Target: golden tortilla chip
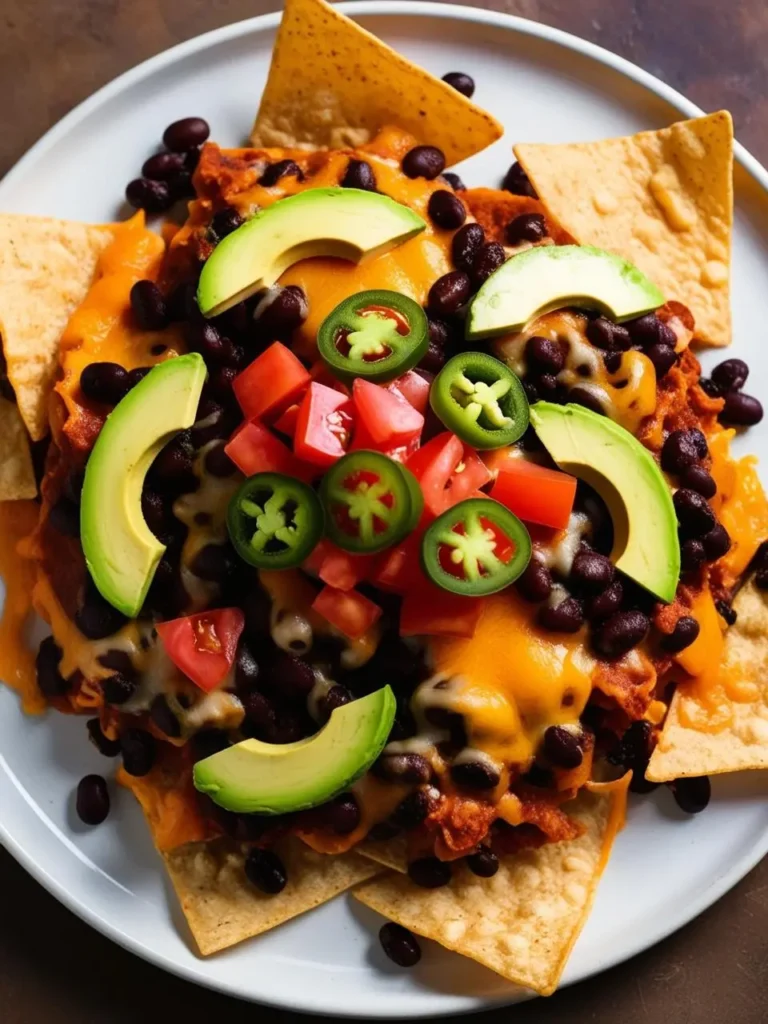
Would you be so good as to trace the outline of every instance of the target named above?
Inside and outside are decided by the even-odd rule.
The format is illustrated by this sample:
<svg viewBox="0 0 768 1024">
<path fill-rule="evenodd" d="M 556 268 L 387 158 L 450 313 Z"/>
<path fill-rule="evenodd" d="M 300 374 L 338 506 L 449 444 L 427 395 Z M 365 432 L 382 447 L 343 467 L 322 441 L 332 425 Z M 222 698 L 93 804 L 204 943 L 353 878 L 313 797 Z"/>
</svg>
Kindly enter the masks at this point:
<svg viewBox="0 0 768 1024">
<path fill-rule="evenodd" d="M 165 863 L 191 931 L 202 955 L 209 955 L 269 930 L 333 898 L 351 887 L 372 877 L 381 870 L 376 864 L 352 853 L 331 856 L 316 853 L 293 837 L 277 848 L 285 864 L 288 881 L 284 891 L 275 895 L 261 894 L 247 879 L 244 872 L 246 848 L 228 839 L 186 845 L 164 856 Z"/>
<path fill-rule="evenodd" d="M 412 63 L 322 0 L 286 0 L 267 82 L 250 141 L 256 146 L 339 148 L 364 144 L 383 126 L 391 123 L 411 133 L 421 142 L 440 147 L 450 165 L 481 151 L 504 134 L 502 126 L 491 116 L 447 84 Z"/>
<path fill-rule="evenodd" d="M 387 868 L 403 873 L 407 871 L 408 862 L 407 847 L 407 840 L 404 834 L 388 840 L 377 841 L 366 839 L 356 845 L 355 851 Z"/>
<path fill-rule="evenodd" d="M 455 865 L 452 884 L 431 891 L 417 887 L 401 874 L 393 873 L 358 887 L 353 896 L 382 915 L 450 949 L 475 960 L 513 982 L 545 995 L 553 993 L 572 947 L 588 915 L 615 836 L 623 823 L 629 775 L 615 783 L 594 784 L 567 807 L 571 815 L 584 829 L 584 834 L 573 841 L 549 844 L 502 858 L 498 873 L 490 879 L 479 879 L 462 864 Z"/>
<path fill-rule="evenodd" d="M 0 332 L 9 378 L 15 390 L 19 412 L 33 441 L 41 439 L 48 432 L 47 401 L 56 376 L 59 339 L 71 315 L 84 298 L 95 274 L 99 255 L 112 238 L 109 228 L 45 218 L 0 214 Z"/>
<path fill-rule="evenodd" d="M 677 687 L 658 743 L 651 758 L 645 777 L 655 782 L 750 769 L 768 768 L 768 596 L 750 581 L 740 591 L 732 605 L 738 619 L 726 632 L 717 692 L 717 704 L 711 709 L 697 701 L 684 684 Z"/>
<path fill-rule="evenodd" d="M 4 398 L 0 398 L 0 501 L 7 501 L 33 498 L 38 494 L 30 451 L 29 440 L 26 430 L 17 406 Z"/>
<path fill-rule="evenodd" d="M 580 242 L 613 251 L 637 265 L 670 298 L 686 303 L 695 317 L 697 340 L 720 347 L 731 342 L 729 283 L 733 200 L 732 163 L 733 128 L 730 113 L 722 111 L 710 115 L 676 123 L 665 129 L 594 142 L 559 145 L 519 144 L 513 149 L 543 201 L 565 230 Z"/>
</svg>

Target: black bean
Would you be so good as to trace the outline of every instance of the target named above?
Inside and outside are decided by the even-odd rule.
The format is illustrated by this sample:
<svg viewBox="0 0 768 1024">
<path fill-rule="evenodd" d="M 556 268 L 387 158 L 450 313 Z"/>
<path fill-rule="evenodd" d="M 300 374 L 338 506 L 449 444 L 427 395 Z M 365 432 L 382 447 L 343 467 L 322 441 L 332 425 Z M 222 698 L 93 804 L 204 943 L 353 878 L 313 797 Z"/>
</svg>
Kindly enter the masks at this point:
<svg viewBox="0 0 768 1024">
<path fill-rule="evenodd" d="M 455 267 L 460 270 L 471 271 L 474 261 L 481 246 L 485 240 L 485 232 L 479 224 L 472 222 L 462 226 L 452 238 L 452 259 Z"/>
<path fill-rule="evenodd" d="M 577 385 L 570 389 L 567 397 L 569 402 L 578 404 L 599 415 L 605 415 L 605 409 L 602 401 L 600 397 L 588 387 L 581 385 Z"/>
<path fill-rule="evenodd" d="M 543 374 L 537 380 L 536 385 L 540 398 L 544 400 L 557 401 L 559 392 L 561 388 L 555 376 L 551 374 Z"/>
<path fill-rule="evenodd" d="M 110 757 L 115 757 L 120 751 L 120 744 L 119 740 L 112 740 L 105 736 L 103 732 L 98 718 L 94 718 L 87 721 L 86 726 L 90 741 L 103 756 Z"/>
<path fill-rule="evenodd" d="M 457 785 L 467 788 L 482 790 L 490 790 L 499 785 L 500 777 L 499 771 L 481 761 L 467 761 L 456 764 L 451 766 L 451 777 Z"/>
<path fill-rule="evenodd" d="M 134 696 L 136 689 L 136 684 L 134 680 L 120 673 L 116 673 L 106 678 L 102 682 L 102 690 L 106 703 L 117 706 L 124 704 Z"/>
<path fill-rule="evenodd" d="M 711 379 L 722 392 L 736 391 L 742 388 L 749 376 L 749 367 L 743 360 L 736 358 L 730 358 L 717 365 L 711 372 Z"/>
<path fill-rule="evenodd" d="M 208 235 L 210 240 L 217 243 L 239 228 L 244 223 L 244 219 L 240 213 L 235 209 L 231 207 L 227 207 L 219 211 L 214 215 L 208 228 Z"/>
<path fill-rule="evenodd" d="M 169 314 L 172 321 L 186 321 L 192 324 L 200 323 L 203 319 L 197 301 L 197 284 L 193 281 L 179 284 L 169 295 L 167 299 Z"/>
<path fill-rule="evenodd" d="M 153 701 L 150 710 L 150 717 L 152 721 L 159 730 L 168 736 L 173 737 L 179 737 L 181 734 L 181 726 L 178 718 L 169 705 L 165 696 L 160 694 Z"/>
<path fill-rule="evenodd" d="M 542 748 L 543 754 L 550 763 L 556 767 L 568 770 L 574 769 L 582 763 L 583 757 L 583 752 L 578 734 L 562 726 L 550 726 L 544 733 Z"/>
<path fill-rule="evenodd" d="M 690 616 L 682 616 L 678 620 L 671 634 L 665 635 L 661 642 L 661 648 L 671 653 L 678 653 L 691 645 L 698 638 L 700 627 L 696 619 Z"/>
<path fill-rule="evenodd" d="M 246 876 L 252 885 L 266 894 L 274 895 L 282 891 L 287 883 L 287 876 L 284 864 L 278 855 L 272 851 L 256 848 L 252 848 L 248 853 L 244 866 Z"/>
<path fill-rule="evenodd" d="M 372 769 L 375 775 L 389 781 L 413 784 L 425 784 L 430 781 L 432 770 L 429 761 L 420 755 L 414 753 L 396 754 L 385 754 L 378 759 Z"/>
<path fill-rule="evenodd" d="M 718 398 L 722 397 L 722 391 L 715 382 L 710 379 L 705 377 L 701 377 L 698 382 L 703 391 L 711 398 Z"/>
<path fill-rule="evenodd" d="M 407 968 L 415 966 L 421 960 L 421 950 L 417 940 L 410 931 L 398 924 L 390 922 L 381 927 L 379 934 L 380 943 L 387 957 L 399 966 Z"/>
<path fill-rule="evenodd" d="M 79 506 L 65 497 L 61 497 L 50 509 L 48 522 L 52 528 L 63 535 L 71 537 L 80 537 L 80 513 Z"/>
<path fill-rule="evenodd" d="M 426 819 L 430 812 L 432 805 L 432 801 L 426 789 L 420 788 L 407 795 L 398 805 L 390 818 L 390 823 L 400 829 L 408 830 L 418 826 Z"/>
<path fill-rule="evenodd" d="M 305 698 L 311 691 L 315 684 L 315 678 L 311 665 L 307 662 L 280 649 L 275 649 L 271 655 L 266 659 L 261 667 L 261 684 L 268 692 L 294 699 Z"/>
<path fill-rule="evenodd" d="M 430 218 L 438 227 L 448 230 L 454 230 L 462 226 L 466 219 L 466 209 L 461 201 L 452 191 L 444 190 L 438 190 L 431 194 L 428 204 L 428 214 Z"/>
<path fill-rule="evenodd" d="M 258 326 L 273 336 L 279 338 L 286 338 L 303 324 L 308 315 L 308 303 L 306 295 L 300 286 L 291 285 L 281 289 L 275 297 L 260 314 L 258 321 Z"/>
<path fill-rule="evenodd" d="M 304 173 L 295 161 L 289 159 L 285 159 L 268 165 L 262 174 L 259 183 L 262 187 L 273 187 L 279 182 L 281 178 L 288 176 L 295 177 L 300 181 L 304 180 Z"/>
<path fill-rule="evenodd" d="M 130 390 L 143 380 L 151 371 L 152 367 L 146 366 L 141 367 L 137 367 L 128 372 L 126 381 L 127 389 Z"/>
<path fill-rule="evenodd" d="M 275 708 L 266 696 L 257 690 L 253 690 L 239 694 L 248 724 L 255 729 L 259 738 L 263 738 L 268 735 L 275 729 L 277 720 Z"/>
<path fill-rule="evenodd" d="M 169 125 L 163 133 L 163 142 L 169 151 L 176 152 L 185 152 L 201 145 L 207 140 L 210 134 L 209 124 L 201 117 L 188 117 L 176 121 Z"/>
<path fill-rule="evenodd" d="M 76 794 L 76 808 L 79 818 L 86 824 L 94 826 L 103 822 L 108 815 L 110 808 L 110 799 L 105 779 L 99 775 L 91 774 L 82 778 L 78 784 Z"/>
<path fill-rule="evenodd" d="M 537 373 L 557 375 L 562 369 L 564 364 L 564 358 L 562 350 L 556 341 L 539 336 L 533 336 L 528 339 L 525 349 L 525 358 L 530 369 Z"/>
<path fill-rule="evenodd" d="M 715 481 L 711 474 L 703 467 L 698 465 L 693 465 L 685 469 L 680 477 L 680 482 L 683 487 L 693 490 L 700 494 L 703 498 L 710 499 L 717 493 L 717 486 Z"/>
<path fill-rule="evenodd" d="M 525 570 L 517 580 L 515 585 L 520 595 L 526 600 L 533 603 L 544 601 L 549 597 L 552 589 L 552 577 L 549 568 L 536 558 L 532 558 Z"/>
<path fill-rule="evenodd" d="M 350 188 L 375 192 L 377 188 L 377 183 L 374 171 L 372 167 L 367 161 L 351 159 L 348 164 L 344 175 L 341 181 L 341 187 Z"/>
<path fill-rule="evenodd" d="M 655 369 L 657 381 L 666 375 L 666 374 L 676 362 L 677 358 L 674 348 L 668 345 L 662 344 L 656 344 L 646 349 L 645 353 L 647 357 L 652 363 Z"/>
<path fill-rule="evenodd" d="M 445 331 L 447 339 L 447 330 L 443 322 L 429 319 L 429 342 L 427 352 L 419 364 L 419 369 L 433 375 L 437 374 L 446 362 L 447 358 L 443 343 L 435 339 L 440 337 L 441 328 Z"/>
<path fill-rule="evenodd" d="M 156 756 L 156 743 L 154 737 L 143 729 L 132 728 L 123 732 L 120 737 L 123 765 L 126 772 L 135 777 L 142 777 L 150 772 L 154 764 Z"/>
<path fill-rule="evenodd" d="M 575 557 L 572 564 L 569 581 L 581 588 L 592 593 L 601 593 L 612 583 L 615 571 L 613 564 L 607 556 L 591 551 L 579 551 Z"/>
<path fill-rule="evenodd" d="M 718 522 L 713 529 L 701 537 L 701 542 L 704 552 L 707 561 L 714 561 L 722 557 L 730 550 L 731 544 L 731 539 L 726 529 Z"/>
<path fill-rule="evenodd" d="M 228 477 L 234 474 L 237 468 L 226 452 L 224 442 L 211 448 L 206 454 L 205 459 L 205 470 L 211 475 L 220 478 Z"/>
<path fill-rule="evenodd" d="M 130 182 L 127 186 L 125 192 L 126 199 L 130 205 L 136 209 L 142 209 L 151 214 L 164 212 L 171 206 L 174 200 L 169 184 L 163 181 L 157 181 L 146 178 L 139 178 Z"/>
<path fill-rule="evenodd" d="M 585 613 L 588 620 L 593 623 L 597 623 L 606 619 L 620 609 L 623 598 L 624 590 L 621 580 L 615 579 L 603 592 L 590 597 L 585 604 Z"/>
<path fill-rule="evenodd" d="M 768 569 L 768 541 L 763 541 L 759 546 L 752 560 L 752 569 L 759 570 Z"/>
<path fill-rule="evenodd" d="M 542 214 L 531 213 L 518 216 L 508 223 L 505 228 L 505 239 L 508 245 L 515 246 L 525 241 L 533 243 L 539 242 L 547 236 L 548 232 L 545 218 Z"/>
<path fill-rule="evenodd" d="M 186 171 L 180 171 L 168 181 L 171 196 L 174 201 L 186 198 L 191 198 L 195 196 L 195 191 L 192 182 L 192 174 Z"/>
<path fill-rule="evenodd" d="M 620 370 L 622 363 L 622 352 L 605 352 L 603 356 L 604 365 L 609 374 L 616 374 Z"/>
<path fill-rule="evenodd" d="M 132 312 L 138 327 L 142 330 L 162 330 L 168 325 L 169 317 L 166 303 L 163 294 L 154 282 L 144 278 L 134 284 L 130 292 L 130 300 Z"/>
<path fill-rule="evenodd" d="M 593 634 L 593 642 L 598 653 L 607 658 L 618 658 L 633 648 L 643 640 L 647 634 L 650 627 L 649 618 L 639 610 L 617 612 L 600 625 Z"/>
<path fill-rule="evenodd" d="M 681 557 L 681 569 L 686 572 L 695 572 L 703 565 L 706 560 L 706 556 L 703 544 L 699 539 L 689 538 L 682 542 L 680 547 Z"/>
<path fill-rule="evenodd" d="M 768 589 L 768 569 L 758 569 L 754 575 L 754 582 L 758 589 L 763 590 Z"/>
<path fill-rule="evenodd" d="M 522 780 L 527 784 L 540 788 L 553 789 L 555 785 L 554 776 L 552 770 L 534 761 L 526 773 L 522 776 Z"/>
<path fill-rule="evenodd" d="M 467 856 L 466 861 L 468 867 L 472 873 L 480 877 L 487 878 L 494 876 L 497 872 L 499 868 L 499 860 L 495 853 L 490 849 L 486 847 L 482 847 L 475 853 Z"/>
<path fill-rule="evenodd" d="M 127 392 L 127 372 L 121 365 L 111 362 L 95 362 L 87 365 L 81 373 L 80 386 L 84 396 L 91 401 L 112 405 L 117 404 Z"/>
<path fill-rule="evenodd" d="M 699 459 L 698 448 L 689 430 L 675 430 L 670 433 L 664 442 L 661 453 L 661 466 L 667 472 L 679 474 L 688 467 L 694 465 Z"/>
<path fill-rule="evenodd" d="M 624 326 L 629 333 L 632 343 L 645 349 L 657 344 L 662 344 L 674 348 L 677 340 L 674 330 L 661 320 L 652 312 L 633 320 L 625 322 Z"/>
<path fill-rule="evenodd" d="M 716 600 L 715 605 L 716 609 L 723 619 L 726 621 L 727 625 L 731 626 L 735 624 L 737 620 L 737 614 L 730 604 L 730 603 L 724 600 Z"/>
<path fill-rule="evenodd" d="M 430 856 L 411 861 L 408 866 L 408 876 L 418 886 L 429 889 L 438 888 L 449 884 L 452 874 L 451 867 L 448 862 L 441 861 L 434 857 Z"/>
<path fill-rule="evenodd" d="M 466 303 L 470 296 L 471 286 L 469 275 L 465 271 L 457 270 L 448 273 L 439 278 L 430 289 L 428 297 L 428 308 L 431 313 L 440 318 L 453 315 Z"/>
<path fill-rule="evenodd" d="M 445 171 L 441 173 L 441 178 L 445 181 L 457 192 L 466 191 L 466 186 L 457 173 Z"/>
<path fill-rule="evenodd" d="M 445 167 L 445 157 L 441 150 L 434 146 L 420 145 L 408 151 L 402 161 L 402 170 L 407 177 L 414 179 L 420 177 L 432 180 L 442 173 Z"/>
<path fill-rule="evenodd" d="M 61 675 L 59 667 L 63 651 L 56 643 L 53 636 L 47 636 L 40 644 L 36 660 L 36 675 L 38 687 L 43 695 L 47 698 L 62 696 L 67 693 L 70 688 L 70 683 Z"/>
<path fill-rule="evenodd" d="M 451 86 L 457 91 L 468 98 L 471 98 L 475 90 L 475 83 L 473 78 L 467 74 L 462 72 L 449 72 L 443 76 L 442 80 Z"/>
<path fill-rule="evenodd" d="M 330 717 L 333 711 L 350 703 L 353 699 L 352 695 L 348 689 L 344 686 L 338 684 L 331 687 L 327 693 L 318 701 L 318 709 L 323 719 L 326 720 Z"/>
<path fill-rule="evenodd" d="M 586 329 L 586 336 L 593 345 L 605 351 L 626 351 L 632 346 L 629 334 L 625 327 L 614 322 L 602 315 L 588 322 Z"/>
<path fill-rule="evenodd" d="M 259 679 L 259 664 L 250 647 L 245 641 L 241 640 L 237 651 L 235 680 L 238 693 L 247 693 L 254 689 Z"/>
<path fill-rule="evenodd" d="M 198 165 L 201 155 L 201 147 L 193 147 L 184 152 L 184 166 L 187 171 L 194 172 Z"/>
<path fill-rule="evenodd" d="M 516 195 L 526 196 L 536 199 L 538 195 L 524 170 L 517 160 L 510 167 L 503 180 L 502 187 L 505 190 Z"/>
<path fill-rule="evenodd" d="M 160 152 L 147 159 L 142 166 L 142 177 L 159 181 L 167 181 L 180 171 L 185 169 L 185 159 L 184 154 L 180 154 L 168 152 Z"/>
<path fill-rule="evenodd" d="M 238 370 L 231 366 L 221 366 L 213 371 L 209 377 L 208 386 L 212 394 L 217 398 L 225 402 L 231 398 L 233 382 L 238 374 Z"/>
<path fill-rule="evenodd" d="M 533 383 L 532 381 L 524 380 L 523 383 L 523 389 L 530 406 L 541 400 L 537 387 Z"/>
<path fill-rule="evenodd" d="M 506 260 L 506 254 L 502 244 L 495 242 L 485 242 L 478 250 L 472 268 L 472 280 L 475 288 L 479 288 Z"/>
<path fill-rule="evenodd" d="M 399 835 L 402 831 L 396 826 L 389 822 L 383 821 L 372 826 L 368 833 L 366 838 L 370 840 L 380 842 L 387 841 Z"/>
<path fill-rule="evenodd" d="M 339 835 L 347 835 L 354 831 L 360 823 L 361 812 L 353 794 L 346 793 L 339 796 L 320 808 L 323 823 Z"/>
<path fill-rule="evenodd" d="M 201 579 L 210 582 L 220 583 L 224 582 L 233 570 L 235 562 L 229 544 L 208 544 L 198 551 L 190 565 L 190 570 Z"/>
<path fill-rule="evenodd" d="M 160 450 L 150 469 L 150 485 L 157 490 L 165 492 L 184 491 L 194 488 L 196 481 L 193 473 L 194 451 L 190 429 L 181 432 Z"/>
<path fill-rule="evenodd" d="M 683 812 L 690 814 L 697 814 L 704 810 L 709 803 L 711 796 L 711 784 L 707 776 L 678 779 L 670 785 L 675 801 Z"/>
<path fill-rule="evenodd" d="M 83 605 L 75 614 L 75 622 L 78 628 L 90 640 L 100 639 L 109 636 L 118 631 L 126 621 L 125 617 L 108 603 L 104 599 L 89 580 L 85 590 Z"/>
<path fill-rule="evenodd" d="M 230 742 L 225 733 L 217 729 L 212 728 L 201 730 L 194 735 L 191 740 L 195 761 L 202 760 L 222 751 L 230 746 Z"/>
<path fill-rule="evenodd" d="M 695 448 L 700 459 L 705 459 L 709 454 L 708 444 L 705 436 L 699 428 L 689 428 L 688 434 Z"/>
<path fill-rule="evenodd" d="M 553 607 L 547 605 L 540 608 L 537 615 L 537 620 L 540 626 L 548 631 L 557 632 L 576 633 L 584 623 L 584 615 L 582 603 L 572 596 L 568 596 L 557 605 Z"/>
<path fill-rule="evenodd" d="M 758 399 L 741 392 L 729 392 L 725 397 L 725 404 L 718 416 L 722 423 L 737 426 L 754 426 L 763 419 L 763 408 Z"/>
<path fill-rule="evenodd" d="M 688 536 L 700 537 L 713 529 L 716 524 L 716 518 L 714 512 L 705 499 L 695 491 L 685 488 L 679 488 L 672 497 L 677 517 L 681 527 Z"/>
<path fill-rule="evenodd" d="M 111 648 L 104 653 L 98 656 L 98 662 L 103 666 L 124 675 L 128 678 L 134 678 L 136 674 L 136 670 L 130 655 L 125 651 L 118 648 Z"/>
<path fill-rule="evenodd" d="M 463 716 L 459 713 L 440 706 L 432 706 L 425 709 L 424 716 L 430 723 L 449 732 L 451 744 L 459 748 L 467 746 L 467 736 Z"/>
</svg>

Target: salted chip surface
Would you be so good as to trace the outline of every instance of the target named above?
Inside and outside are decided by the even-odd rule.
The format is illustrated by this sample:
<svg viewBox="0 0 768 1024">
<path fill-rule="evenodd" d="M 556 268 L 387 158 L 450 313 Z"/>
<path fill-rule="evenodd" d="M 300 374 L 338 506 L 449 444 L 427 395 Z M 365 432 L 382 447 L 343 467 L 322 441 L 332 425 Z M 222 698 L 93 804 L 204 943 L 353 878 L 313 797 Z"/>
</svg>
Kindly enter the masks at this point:
<svg viewBox="0 0 768 1024">
<path fill-rule="evenodd" d="M 59 339 L 71 315 L 85 297 L 95 275 L 99 256 L 112 238 L 110 228 L 48 218 L 0 214 L 0 333 L 9 379 L 15 391 L 19 412 L 32 440 L 39 440 L 48 433 L 47 402 L 57 374 Z"/>
<path fill-rule="evenodd" d="M 462 863 L 455 865 L 451 885 L 430 891 L 416 886 L 406 876 L 394 872 L 357 887 L 353 896 L 389 919 L 452 950 L 477 961 L 511 981 L 545 995 L 555 989 L 571 949 L 590 911 L 598 882 L 607 861 L 615 835 L 623 823 L 629 775 L 615 783 L 593 785 L 565 808 L 585 830 L 576 840 L 549 844 L 500 859 L 500 870 L 491 879 L 478 878 Z"/>
<path fill-rule="evenodd" d="M 228 839 L 189 844 L 163 856 L 165 864 L 191 931 L 201 953 L 208 955 L 270 930 L 290 919 L 324 903 L 353 886 L 370 878 L 381 870 L 378 865 L 353 853 L 326 855 L 316 853 L 299 840 L 292 837 L 276 848 L 285 865 L 288 882 L 283 891 L 274 895 L 262 893 L 249 882 L 244 871 L 246 847 Z"/>
<path fill-rule="evenodd" d="M 712 704 L 702 704 L 686 684 L 679 684 L 675 693 L 658 743 L 652 755 L 646 775 L 649 780 L 657 782 L 750 769 L 768 768 L 768 595 L 749 581 L 733 601 L 733 609 L 737 614 L 736 622 L 726 632 L 721 667 Z"/>
<path fill-rule="evenodd" d="M 17 406 L 5 398 L 0 398 L 0 501 L 7 501 L 34 498 L 37 490 L 30 450 L 29 438 Z"/>
<path fill-rule="evenodd" d="M 733 216 L 732 148 L 733 128 L 730 113 L 721 111 L 655 131 L 593 142 L 566 144 L 518 144 L 513 148 L 540 198 L 563 228 L 579 242 L 613 251 L 634 263 L 661 289 L 667 298 L 685 303 L 694 314 L 696 340 L 719 347 L 731 342 L 730 289 L 731 232 Z"/>
<path fill-rule="evenodd" d="M 504 128 L 492 116 L 444 82 L 414 64 L 322 0 L 287 0 L 273 53 L 269 75 L 251 137 L 253 146 L 268 147 L 342 148 L 363 145 L 387 124 L 394 124 L 415 136 L 420 142 L 440 147 L 449 165 L 477 153 L 501 137 Z"/>
</svg>

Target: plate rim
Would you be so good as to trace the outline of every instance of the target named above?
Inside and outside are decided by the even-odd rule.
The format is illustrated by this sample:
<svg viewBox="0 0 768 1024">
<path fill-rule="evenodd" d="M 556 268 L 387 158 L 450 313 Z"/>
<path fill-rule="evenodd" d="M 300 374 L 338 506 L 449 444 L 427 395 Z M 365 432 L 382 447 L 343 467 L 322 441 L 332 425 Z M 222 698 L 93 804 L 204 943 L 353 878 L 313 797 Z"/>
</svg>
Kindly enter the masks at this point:
<svg viewBox="0 0 768 1024">
<path fill-rule="evenodd" d="M 615 71 L 654 94 L 687 117 L 701 116 L 704 111 L 674 88 L 632 62 L 592 42 L 561 29 L 504 12 L 423 0 L 348 0 L 335 6 L 349 16 L 427 17 L 492 26 L 553 43 Z M 230 23 L 194 37 L 165 50 L 130 68 L 83 100 L 34 143 L 0 180 L 0 199 L 32 165 L 72 129 L 102 105 L 148 77 L 186 57 L 253 32 L 260 32 L 278 26 L 281 10 Z M 0 819 L 0 842 L 21 866 L 65 907 L 90 926 L 131 953 L 187 981 L 261 1005 L 313 1014 L 326 1014 L 287 992 L 285 999 L 255 997 L 177 961 L 123 933 L 119 925 L 103 917 L 46 871 Z M 768 852 L 768 832 L 675 917 L 650 941 L 641 937 L 614 955 L 609 955 L 596 969 L 588 966 L 560 987 L 576 983 L 626 961 L 668 937 L 712 906 L 751 871 Z M 510 1004 L 503 998 L 477 997 L 465 1008 L 395 1012 L 394 1016 L 424 1018 L 438 1013 L 452 1015 Z M 741 143 L 734 141 L 734 158 L 768 196 L 768 171 Z M 337 1017 L 363 1016 L 369 1018 L 392 1017 L 394 1013 L 370 1007 L 365 1014 L 336 1006 Z M 0 753 L 0 764 L 7 765 Z"/>
</svg>

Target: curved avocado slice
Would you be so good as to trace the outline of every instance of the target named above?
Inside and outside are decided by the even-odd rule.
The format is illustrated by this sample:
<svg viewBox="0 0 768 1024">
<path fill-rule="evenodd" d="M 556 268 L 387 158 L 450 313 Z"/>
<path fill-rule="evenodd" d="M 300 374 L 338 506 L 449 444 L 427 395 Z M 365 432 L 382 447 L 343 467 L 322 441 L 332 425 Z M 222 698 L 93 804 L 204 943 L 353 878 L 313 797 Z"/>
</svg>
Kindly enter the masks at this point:
<svg viewBox="0 0 768 1024">
<path fill-rule="evenodd" d="M 387 741 L 395 717 L 396 703 L 391 687 L 386 686 L 371 694 L 333 711 L 327 724 L 315 735 L 295 743 L 274 744 L 248 739 L 196 763 L 194 767 L 194 784 L 198 790 L 208 795 L 220 806 L 233 812 L 272 815 L 308 809 L 322 804 L 347 788 L 373 764 Z"/>
<path fill-rule="evenodd" d="M 82 545 L 88 569 L 97 589 L 108 602 L 128 617 L 134 618 L 141 609 L 158 564 L 166 550 L 146 525 L 141 507 L 141 498 L 145 475 L 160 450 L 177 432 L 193 425 L 206 373 L 203 357 L 195 353 L 165 361 L 155 366 L 116 406 L 105 422 L 87 462 L 81 501 L 80 525 Z"/>
<path fill-rule="evenodd" d="M 512 257 L 490 276 L 477 293 L 469 309 L 466 333 L 468 339 L 484 338 L 521 330 L 535 317 L 551 310 L 572 306 L 601 310 L 616 321 L 631 319 L 656 309 L 666 301 L 659 289 L 634 265 L 611 253 L 589 246 L 566 245 L 562 246 L 539 246 Z"/>
<path fill-rule="evenodd" d="M 670 602 L 674 599 L 680 572 L 680 555 L 677 520 L 669 487 L 651 453 L 625 429 L 609 419 L 572 403 L 564 406 L 539 401 L 530 408 L 530 418 L 538 436 L 560 468 L 586 481 L 600 494 L 608 507 L 614 525 L 614 547 L 611 557 L 618 569 L 663 601 Z"/>
<path fill-rule="evenodd" d="M 342 258 L 356 263 L 379 256 L 426 229 L 425 221 L 409 208 L 382 194 L 349 188 L 321 188 L 307 190 L 278 201 L 261 211 L 221 241 L 206 262 L 200 277 L 197 299 L 203 315 L 209 317 L 217 315 L 257 292 L 272 285 L 293 264 L 308 257 L 327 256 Z"/>
</svg>

